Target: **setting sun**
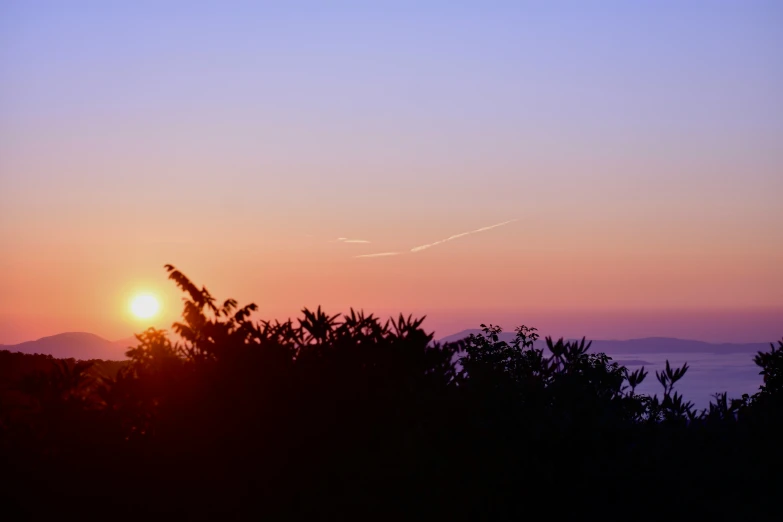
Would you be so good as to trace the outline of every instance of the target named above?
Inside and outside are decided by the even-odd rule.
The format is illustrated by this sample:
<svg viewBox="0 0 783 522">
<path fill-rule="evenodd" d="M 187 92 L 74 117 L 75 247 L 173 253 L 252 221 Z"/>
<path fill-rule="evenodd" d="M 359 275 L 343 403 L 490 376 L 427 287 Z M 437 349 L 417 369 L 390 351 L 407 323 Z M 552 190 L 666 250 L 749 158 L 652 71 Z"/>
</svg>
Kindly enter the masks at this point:
<svg viewBox="0 0 783 522">
<path fill-rule="evenodd" d="M 141 319 L 147 319 L 153 317 L 159 311 L 159 305 L 158 301 L 154 296 L 148 295 L 138 295 L 131 301 L 131 310 L 134 316 Z"/>
</svg>

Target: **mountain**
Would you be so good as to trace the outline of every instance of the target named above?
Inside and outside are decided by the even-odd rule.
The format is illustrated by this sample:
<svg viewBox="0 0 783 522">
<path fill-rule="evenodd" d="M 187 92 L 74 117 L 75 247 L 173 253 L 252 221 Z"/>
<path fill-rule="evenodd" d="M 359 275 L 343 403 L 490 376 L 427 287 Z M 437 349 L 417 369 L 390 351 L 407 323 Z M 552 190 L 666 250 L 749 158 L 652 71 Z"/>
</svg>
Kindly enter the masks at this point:
<svg viewBox="0 0 783 522">
<path fill-rule="evenodd" d="M 20 352 L 30 354 L 40 354 L 51 355 L 56 358 L 72 358 L 84 360 L 92 359 L 115 360 L 122 360 L 126 359 L 125 353 L 129 346 L 137 344 L 134 338 L 117 341 L 110 341 L 96 335 L 84 332 L 68 332 L 13 345 L 0 345 L 0 349 L 12 352 Z"/>
<path fill-rule="evenodd" d="M 30 354 L 40 354 L 51 355 L 56 358 L 97 359 L 121 361 L 126 359 L 125 353 L 130 346 L 135 346 L 137 342 L 134 337 L 117 341 L 110 341 L 96 335 L 84 332 L 69 332 L 13 345 L 0 345 L 0 350 L 5 350 Z M 685 353 L 711 353 L 715 354 L 742 353 L 754 354 L 760 351 L 768 351 L 769 343 L 711 343 L 700 341 L 661 337 L 624 340 L 594 340 L 591 349 L 592 353 L 603 352 L 609 355 L 622 354 Z M 439 342 L 451 342 L 463 339 L 472 333 L 477 334 L 482 332 L 478 329 L 469 329 L 439 339 Z M 511 341 L 515 336 L 514 332 L 502 332 L 499 336 L 500 340 Z M 543 347 L 545 343 L 541 339 L 536 347 Z"/>
<path fill-rule="evenodd" d="M 769 343 L 710 343 L 701 341 L 662 337 L 651 337 L 647 338 L 624 340 L 592 340 L 591 353 L 603 352 L 609 355 L 619 354 L 652 353 L 711 353 L 716 354 L 739 353 L 754 353 L 769 350 Z M 451 342 L 463 339 L 471 334 L 478 334 L 482 331 L 478 329 L 470 329 L 439 339 L 440 342 Z M 500 340 L 510 342 L 515 336 L 515 332 L 502 332 L 499 336 Z M 536 346 L 541 347 L 545 346 L 541 339 Z"/>
</svg>

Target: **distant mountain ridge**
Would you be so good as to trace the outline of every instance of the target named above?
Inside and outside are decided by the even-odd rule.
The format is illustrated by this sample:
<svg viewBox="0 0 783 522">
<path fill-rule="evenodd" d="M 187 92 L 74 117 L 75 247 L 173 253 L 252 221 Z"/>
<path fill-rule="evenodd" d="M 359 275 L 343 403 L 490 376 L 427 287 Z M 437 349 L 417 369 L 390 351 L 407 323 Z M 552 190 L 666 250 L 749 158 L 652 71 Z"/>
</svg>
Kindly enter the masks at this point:
<svg viewBox="0 0 783 522">
<path fill-rule="evenodd" d="M 5 350 L 30 354 L 40 354 L 51 355 L 56 358 L 97 359 L 120 361 L 126 359 L 125 352 L 132 346 L 136 346 L 136 338 L 130 338 L 117 341 L 110 341 L 91 333 L 83 332 L 68 332 L 12 345 L 0 345 L 0 350 Z M 711 353 L 716 354 L 739 353 L 754 353 L 769 350 L 769 343 L 712 343 L 701 341 L 662 337 L 651 337 L 625 340 L 592 340 L 591 352 L 604 352 L 610 355 L 618 354 L 659 353 Z M 452 342 L 482 332 L 478 329 L 469 329 L 438 339 L 441 342 Z M 512 332 L 501 332 L 499 339 L 509 342 L 516 335 Z M 539 340 L 536 347 L 544 347 L 544 340 Z"/>
<path fill-rule="evenodd" d="M 662 337 L 650 337 L 646 338 L 623 340 L 592 340 L 591 352 L 602 352 L 610 354 L 661 353 L 711 353 L 715 354 L 738 353 L 753 353 L 769 350 L 769 343 L 712 343 L 701 341 Z M 478 329 L 469 329 L 439 339 L 440 342 L 451 342 L 463 339 L 471 334 L 478 334 L 482 331 Z M 501 332 L 498 339 L 509 342 L 515 338 L 515 332 Z M 545 347 L 543 339 L 538 341 L 535 347 Z"/>
<path fill-rule="evenodd" d="M 51 355 L 56 358 L 72 358 L 84 360 L 97 359 L 118 361 L 127 359 L 125 353 L 129 347 L 136 344 L 135 338 L 124 339 L 117 341 L 110 341 L 91 333 L 83 332 L 68 332 L 60 334 L 44 337 L 40 339 L 12 345 L 0 345 L 0 350 L 30 354 L 37 354 Z"/>
</svg>

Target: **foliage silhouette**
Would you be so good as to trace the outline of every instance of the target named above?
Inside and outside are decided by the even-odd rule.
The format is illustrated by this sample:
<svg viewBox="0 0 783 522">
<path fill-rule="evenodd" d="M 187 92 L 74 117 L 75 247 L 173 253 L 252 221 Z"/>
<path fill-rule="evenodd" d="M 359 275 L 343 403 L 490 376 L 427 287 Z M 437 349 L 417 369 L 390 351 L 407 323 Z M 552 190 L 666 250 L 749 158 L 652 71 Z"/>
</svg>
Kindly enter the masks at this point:
<svg viewBox="0 0 783 522">
<path fill-rule="evenodd" d="M 719 393 L 709 407 L 699 412 L 674 389 L 690 367 L 666 368 L 655 375 L 663 390 L 659 398 L 635 392 L 649 374 L 644 368 L 631 372 L 602 353 L 590 353 L 590 341 L 541 340 L 535 327 L 519 326 L 513 342 L 500 341 L 501 327 L 481 324 L 482 332 L 455 343 L 438 344 L 422 327 L 424 320 L 402 315 L 386 320 L 352 309 L 342 316 L 305 308 L 297 321 L 252 321 L 255 304 L 240 307 L 234 299 L 220 302 L 169 264 L 168 275 L 184 293 L 182 318 L 168 331 L 150 329 L 136 336 L 137 343 L 111 377 L 93 372 L 98 363 L 43 360 L 50 368 L 36 373 L 21 370 L 3 389 L 0 423 L 0 456 L 8 465 L 6 506 L 30 518 L 111 513 L 115 519 L 161 518 L 165 512 L 178 519 L 248 518 L 257 516 L 288 519 L 423 516 L 475 519 L 525 518 L 542 509 L 555 516 L 650 519 L 661 515 L 643 506 L 665 504 L 669 520 L 694 517 L 772 519 L 778 511 L 779 472 L 783 374 L 783 342 L 754 359 L 765 379 L 757 394 L 732 400 Z M 90 500 L 90 514 L 74 499 Z"/>
</svg>

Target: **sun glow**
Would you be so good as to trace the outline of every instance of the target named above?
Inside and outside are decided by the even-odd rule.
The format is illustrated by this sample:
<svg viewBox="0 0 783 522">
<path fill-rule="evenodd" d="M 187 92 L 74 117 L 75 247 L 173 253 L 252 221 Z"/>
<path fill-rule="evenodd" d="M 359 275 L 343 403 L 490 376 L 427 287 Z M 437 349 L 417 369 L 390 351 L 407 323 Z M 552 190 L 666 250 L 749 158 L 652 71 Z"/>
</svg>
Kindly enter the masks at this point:
<svg viewBox="0 0 783 522">
<path fill-rule="evenodd" d="M 139 295 L 133 298 L 131 302 L 131 310 L 134 316 L 141 319 L 147 319 L 156 315 L 159 309 L 159 302 L 154 296 L 146 294 L 144 295 Z"/>
</svg>

